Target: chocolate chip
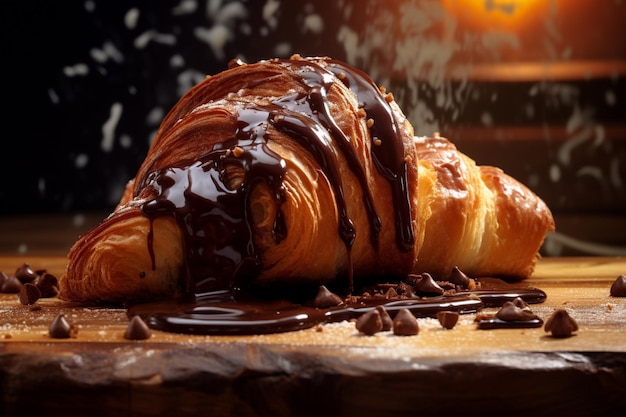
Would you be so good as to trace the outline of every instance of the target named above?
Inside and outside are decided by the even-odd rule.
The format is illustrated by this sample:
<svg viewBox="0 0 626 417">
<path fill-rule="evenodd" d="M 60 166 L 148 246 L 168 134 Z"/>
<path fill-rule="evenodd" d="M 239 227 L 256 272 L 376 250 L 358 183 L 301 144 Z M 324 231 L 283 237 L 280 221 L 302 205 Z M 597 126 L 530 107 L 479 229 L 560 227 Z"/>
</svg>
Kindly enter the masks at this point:
<svg viewBox="0 0 626 417">
<path fill-rule="evenodd" d="M 147 325 L 144 321 L 140 316 L 133 316 L 130 321 L 124 334 L 124 338 L 131 340 L 143 340 L 147 339 L 151 337 L 151 331 Z"/>
<path fill-rule="evenodd" d="M 37 274 L 31 269 L 28 263 L 24 263 L 16 270 L 15 275 L 22 283 L 29 283 L 33 281 L 37 278 Z"/>
<path fill-rule="evenodd" d="M 31 283 L 27 283 L 23 285 L 18 294 L 19 299 L 21 304 L 26 305 L 31 305 L 36 303 L 41 297 L 41 293 L 38 287 Z"/>
<path fill-rule="evenodd" d="M 552 337 L 561 338 L 566 338 L 571 336 L 573 332 L 578 331 L 578 324 L 569 314 L 565 309 L 558 309 L 549 317 L 545 324 L 544 329 L 547 332 L 551 332 Z"/>
<path fill-rule="evenodd" d="M 439 311 L 436 315 L 439 322 L 444 328 L 448 329 L 452 329 L 457 323 L 460 316 L 458 312 L 450 311 Z"/>
<path fill-rule="evenodd" d="M 471 279 L 456 266 L 453 269 L 449 278 L 449 281 L 465 289 L 467 289 L 470 287 Z"/>
<path fill-rule="evenodd" d="M 316 296 L 313 301 L 313 306 L 320 308 L 326 308 L 336 306 L 341 304 L 342 300 L 339 296 L 335 294 L 330 291 L 323 285 L 321 285 Z"/>
<path fill-rule="evenodd" d="M 391 317 L 384 307 L 384 306 L 380 305 L 376 307 L 376 309 L 380 315 L 382 323 L 382 331 L 387 331 L 392 329 L 393 325 L 393 321 Z"/>
<path fill-rule="evenodd" d="M 63 314 L 59 314 L 52 322 L 49 328 L 49 336 L 53 338 L 65 338 L 76 337 L 77 333 L 77 329 L 71 324 L 67 320 Z"/>
<path fill-rule="evenodd" d="M 414 281 L 413 289 L 416 294 L 423 295 L 442 295 L 444 292 L 443 288 L 438 285 L 430 274 L 425 273 L 413 277 Z"/>
<path fill-rule="evenodd" d="M 23 285 L 21 281 L 16 277 L 16 276 L 12 275 L 6 278 L 3 283 L 0 291 L 4 293 L 19 293 Z"/>
<path fill-rule="evenodd" d="M 4 282 L 5 282 L 7 278 L 8 280 L 8 276 L 5 272 L 1 271 L 0 272 L 0 290 Z"/>
<path fill-rule="evenodd" d="M 610 295 L 614 297 L 626 297 L 626 275 L 623 274 L 618 276 L 611 286 L 610 291 Z"/>
<path fill-rule="evenodd" d="M 402 336 L 406 336 L 417 335 L 419 332 L 419 326 L 416 318 L 408 309 L 404 308 L 399 310 L 394 318 L 393 323 L 393 331 L 394 335 Z"/>
<path fill-rule="evenodd" d="M 513 304 L 521 309 L 527 309 L 529 310 L 530 308 L 528 303 L 520 297 L 516 297 L 511 301 Z"/>
<path fill-rule="evenodd" d="M 35 282 L 35 284 L 40 291 L 42 298 L 47 298 L 54 297 L 58 294 L 59 290 L 59 286 L 57 277 L 49 273 L 43 272 Z"/>
<path fill-rule="evenodd" d="M 528 321 L 533 320 L 538 318 L 530 309 L 526 308 L 521 308 L 511 301 L 506 301 L 502 306 L 496 314 L 495 318 L 505 321 Z"/>
<path fill-rule="evenodd" d="M 356 322 L 356 329 L 360 332 L 366 335 L 372 335 L 378 332 L 382 331 L 383 325 L 381 316 L 378 310 L 375 309 L 361 315 Z"/>
</svg>

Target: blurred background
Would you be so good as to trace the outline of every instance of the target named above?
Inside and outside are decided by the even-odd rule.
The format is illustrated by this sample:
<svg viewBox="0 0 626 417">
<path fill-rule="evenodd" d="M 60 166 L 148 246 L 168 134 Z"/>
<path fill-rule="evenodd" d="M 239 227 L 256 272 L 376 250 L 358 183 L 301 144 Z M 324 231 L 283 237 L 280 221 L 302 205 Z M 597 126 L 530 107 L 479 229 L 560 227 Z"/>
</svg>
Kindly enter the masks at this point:
<svg viewBox="0 0 626 417">
<path fill-rule="evenodd" d="M 349 0 L 323 1 L 247 0 L 108 1 L 100 0 L 3 2 L 1 19 L 5 106 L 2 112 L 4 131 L 0 184 L 0 253 L 51 253 L 64 253 L 79 234 L 102 219 L 116 204 L 127 181 L 133 177 L 163 116 L 185 91 L 208 75 L 227 69 L 228 60 L 238 57 L 248 62 L 294 54 L 332 56 L 368 72 L 377 83 L 392 91 L 420 136 L 439 132 L 479 163 L 498 166 L 527 185 L 546 201 L 555 215 L 558 232 L 549 236 L 542 249 L 543 255 L 626 255 L 626 0 Z"/>
</svg>

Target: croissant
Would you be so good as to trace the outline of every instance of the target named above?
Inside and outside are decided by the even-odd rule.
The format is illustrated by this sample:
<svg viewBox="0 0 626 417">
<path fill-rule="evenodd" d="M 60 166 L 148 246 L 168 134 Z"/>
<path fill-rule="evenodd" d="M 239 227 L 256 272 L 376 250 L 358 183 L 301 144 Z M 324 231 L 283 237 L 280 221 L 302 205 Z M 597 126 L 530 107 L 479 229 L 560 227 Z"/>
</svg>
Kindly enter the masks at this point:
<svg viewBox="0 0 626 417">
<path fill-rule="evenodd" d="M 342 62 L 323 57 L 304 58 L 296 55 L 288 59 L 273 59 L 250 64 L 232 60 L 228 70 L 207 78 L 187 92 L 164 118 L 145 159 L 114 211 L 96 227 L 79 238 L 70 250 L 68 268 L 60 280 L 60 297 L 67 300 L 121 302 L 154 300 L 226 290 L 245 290 L 283 285 L 293 289 L 342 281 L 349 287 L 363 278 L 396 279 L 412 272 L 428 272 L 444 279 L 456 265 L 468 275 L 525 278 L 532 273 L 544 237 L 554 226 L 552 215 L 543 201 L 523 185 L 494 167 L 479 167 L 444 137 L 418 138 L 391 94 L 376 85 L 366 74 Z"/>
</svg>

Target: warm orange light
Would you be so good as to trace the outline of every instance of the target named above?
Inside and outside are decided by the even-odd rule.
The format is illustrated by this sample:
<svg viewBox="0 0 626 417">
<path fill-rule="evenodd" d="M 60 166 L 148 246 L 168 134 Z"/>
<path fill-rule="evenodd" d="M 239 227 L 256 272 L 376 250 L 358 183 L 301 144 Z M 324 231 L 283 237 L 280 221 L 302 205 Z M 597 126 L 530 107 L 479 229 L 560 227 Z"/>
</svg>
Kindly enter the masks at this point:
<svg viewBox="0 0 626 417">
<path fill-rule="evenodd" d="M 444 4 L 449 13 L 454 16 L 461 22 L 470 27 L 482 28 L 515 29 L 532 21 L 541 19 L 548 11 L 548 7 L 553 2 L 546 0 L 444 0 Z"/>
</svg>

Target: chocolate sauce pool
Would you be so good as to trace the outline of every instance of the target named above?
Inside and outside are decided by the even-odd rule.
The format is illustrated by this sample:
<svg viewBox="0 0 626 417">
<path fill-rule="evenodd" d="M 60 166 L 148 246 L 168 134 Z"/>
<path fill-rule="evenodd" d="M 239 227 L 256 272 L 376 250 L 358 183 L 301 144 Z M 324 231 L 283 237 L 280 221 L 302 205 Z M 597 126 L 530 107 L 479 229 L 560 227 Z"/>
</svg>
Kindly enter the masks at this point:
<svg viewBox="0 0 626 417">
<path fill-rule="evenodd" d="M 450 310 L 462 313 L 475 312 L 484 306 L 488 298 L 510 299 L 511 295 L 495 292 L 403 300 L 349 297 L 338 307 L 322 309 L 307 306 L 299 302 L 271 299 L 252 299 L 254 279 L 262 271 L 261 255 L 255 244 L 250 203 L 252 190 L 262 182 L 269 190 L 278 210 L 273 225 L 273 237 L 278 244 L 288 233 L 280 207 L 284 201 L 283 182 L 287 163 L 267 146 L 272 139 L 268 133 L 269 127 L 287 135 L 314 158 L 331 185 L 339 218 L 337 232 L 348 251 L 348 296 L 353 290 L 351 251 L 357 231 L 348 211 L 336 147 L 361 186 L 363 204 L 368 215 L 370 243 L 377 247 L 382 223 L 363 167 L 349 137 L 341 130 L 331 113 L 328 96 L 331 86 L 339 80 L 355 93 L 360 106 L 371 120 L 372 158 L 378 171 L 390 184 L 395 216 L 396 244 L 400 251 L 411 251 L 415 243 L 401 129 L 385 96 L 366 74 L 338 61 L 326 60 L 324 66 L 316 60 L 270 60 L 264 64 L 281 66 L 292 72 L 304 93 L 292 92 L 260 104 L 231 98 L 238 108 L 232 136 L 192 161 L 184 161 L 152 172 L 143 179 L 137 190 L 149 189 L 153 198 L 143 204 L 142 211 L 152 221 L 161 215 L 176 218 L 183 236 L 184 265 L 179 277 L 182 299 L 134 306 L 129 309 L 129 316 L 141 315 L 152 328 L 174 332 L 206 334 L 243 334 L 280 332 L 312 327 L 316 324 L 353 318 L 382 303 L 393 314 L 398 308 L 407 308 L 417 316 L 434 316 L 437 311 Z M 241 183 L 231 184 L 227 169 L 235 167 L 244 174 Z M 241 80 L 241 88 L 254 89 L 256 80 Z M 541 299 L 537 291 L 528 290 L 522 297 Z M 198 131 L 181 129 L 180 135 L 196 135 Z M 155 265 L 150 232 L 147 243 Z"/>
<path fill-rule="evenodd" d="M 318 308 L 281 299 L 270 300 L 245 297 L 235 298 L 231 291 L 218 291 L 186 303 L 167 301 L 137 305 L 129 308 L 128 317 L 141 316 L 151 328 L 170 332 L 206 335 L 238 335 L 275 333 L 299 330 L 313 327 L 319 324 L 354 319 L 382 304 L 392 318 L 401 309 L 407 309 L 417 317 L 435 317 L 438 311 L 454 311 L 461 314 L 476 313 L 486 306 L 493 307 L 498 306 L 505 302 L 520 298 L 530 304 L 543 302 L 547 295 L 541 290 L 533 288 L 513 288 L 474 291 L 467 291 L 452 295 L 403 299 L 390 299 L 382 297 L 346 297 L 339 306 L 327 308 Z M 535 322 L 501 322 L 497 328 L 512 327 L 528 327 Z M 503 288 L 510 285 L 503 283 Z"/>
</svg>

